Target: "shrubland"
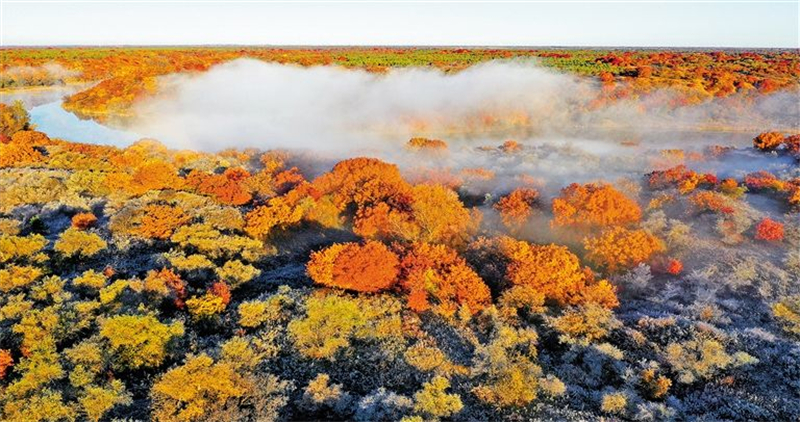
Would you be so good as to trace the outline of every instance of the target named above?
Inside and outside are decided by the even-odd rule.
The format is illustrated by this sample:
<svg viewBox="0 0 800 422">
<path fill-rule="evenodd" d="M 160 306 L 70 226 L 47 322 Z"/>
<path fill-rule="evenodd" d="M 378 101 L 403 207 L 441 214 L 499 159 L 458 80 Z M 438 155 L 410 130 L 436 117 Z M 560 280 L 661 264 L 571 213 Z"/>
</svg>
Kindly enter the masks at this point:
<svg viewBox="0 0 800 422">
<path fill-rule="evenodd" d="M 623 180 L 536 180 L 533 176 L 507 178 L 490 168 L 408 170 L 401 155 L 397 164 L 375 157 L 347 158 L 315 168 L 288 151 L 228 150 L 217 153 L 172 150 L 154 140 L 142 140 L 123 148 L 67 142 L 33 130 L 23 110 L 4 110 L 0 170 L 0 419 L 42 421 L 75 420 L 465 420 L 536 419 L 577 420 L 612 418 L 639 420 L 791 420 L 800 417 L 800 349 L 800 296 L 796 136 L 775 132 L 756 133 L 748 157 L 794 164 L 774 171 L 737 170 L 721 176 L 685 156 L 698 153 L 705 160 L 731 150 L 665 154 L 683 161 Z M 418 166 L 424 153 L 440 159 L 457 151 L 442 140 L 415 138 L 402 150 Z M 499 147 L 473 148 L 469 153 L 524 160 L 530 146 L 510 140 Z M 634 66 L 648 55 L 611 54 L 595 58 L 602 66 Z M 203 56 L 188 60 L 185 68 L 203 69 Z M 117 70 L 86 67 L 100 78 Z M 677 61 L 685 56 L 664 54 L 651 60 Z M 796 67 L 791 57 L 770 66 Z M 307 59 L 312 63 L 334 54 L 326 51 Z M 578 68 L 588 53 L 573 52 Z M 706 53 L 688 54 L 689 60 L 703 61 Z M 367 60 L 350 51 L 343 60 Z M 222 48 L 213 54 L 241 54 Z M 463 52 L 455 57 L 480 60 Z"/>
</svg>

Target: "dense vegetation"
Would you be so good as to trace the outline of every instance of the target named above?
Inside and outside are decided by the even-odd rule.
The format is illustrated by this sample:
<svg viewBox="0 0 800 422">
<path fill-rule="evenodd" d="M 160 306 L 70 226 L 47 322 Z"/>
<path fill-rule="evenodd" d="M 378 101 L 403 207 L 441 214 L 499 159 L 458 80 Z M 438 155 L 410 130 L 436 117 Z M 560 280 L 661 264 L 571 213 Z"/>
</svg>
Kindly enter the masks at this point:
<svg viewBox="0 0 800 422">
<path fill-rule="evenodd" d="M 800 56 L 791 51 L 767 50 L 759 52 L 743 51 L 584 50 L 412 48 L 310 48 L 196 47 L 135 48 L 26 48 L 0 49 L 0 89 L 40 86 L 68 83 L 91 83 L 87 88 L 70 96 L 64 104 L 65 108 L 82 116 L 103 120 L 110 118 L 130 118 L 134 103 L 159 90 L 158 76 L 179 72 L 202 72 L 217 64 L 244 57 L 278 63 L 306 66 L 333 65 L 379 72 L 398 67 L 420 66 L 437 68 L 445 72 L 455 72 L 475 64 L 492 60 L 534 59 L 542 65 L 566 72 L 597 78 L 603 85 L 603 94 L 594 105 L 598 107 L 620 99 L 634 97 L 668 86 L 680 94 L 674 101 L 675 105 L 700 103 L 711 98 L 769 93 L 788 87 L 795 87 L 800 80 Z"/>
<path fill-rule="evenodd" d="M 498 182 L 490 169 L 406 169 L 375 158 L 349 158 L 321 170 L 287 151 L 228 150 L 217 153 L 170 150 L 156 141 L 143 140 L 124 148 L 66 142 L 34 130 L 23 107 L 2 105 L 0 156 L 0 419 L 33 421 L 150 419 L 159 421 L 312 419 L 405 420 L 595 419 L 602 416 L 644 420 L 793 420 L 800 417 L 800 225 L 799 136 L 768 131 L 755 137 L 752 148 L 711 147 L 701 152 L 659 151 L 664 160 L 638 179 L 564 184 L 547 196 L 536 179 L 519 177 L 514 186 Z M 261 54 L 272 60 L 378 66 L 430 63 L 450 69 L 497 56 L 545 53 L 507 51 L 209 50 L 204 54 L 177 49 L 3 50 L 4 63 L 35 65 L 54 60 L 83 70 L 83 78 L 115 83 L 131 68 L 155 74 L 198 68 L 242 54 Z M 659 52 L 620 54 L 573 51 L 549 55 L 551 64 L 621 74 L 630 66 L 653 66 L 652 75 L 664 75 L 713 60 L 721 69 L 748 60 L 767 63 L 745 79 L 763 91 L 774 68 L 787 67 L 777 85 L 796 78 L 797 56 Z M 690 167 L 739 153 L 793 163 L 782 173 L 750 172 L 724 179 Z M 534 147 L 511 141 L 502 145 L 473 148 L 470 153 L 509 160 L 524 158 Z M 422 158 L 449 153 L 445 141 L 412 139 L 403 153 Z"/>
</svg>

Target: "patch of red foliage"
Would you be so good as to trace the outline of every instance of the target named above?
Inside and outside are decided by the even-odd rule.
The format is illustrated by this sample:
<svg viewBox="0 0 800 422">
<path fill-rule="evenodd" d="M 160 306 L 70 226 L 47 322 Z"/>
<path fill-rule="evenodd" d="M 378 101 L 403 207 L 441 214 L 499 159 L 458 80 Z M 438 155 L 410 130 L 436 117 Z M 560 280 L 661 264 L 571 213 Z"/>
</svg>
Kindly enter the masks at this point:
<svg viewBox="0 0 800 422">
<path fill-rule="evenodd" d="M 772 241 L 781 241 L 784 237 L 784 225 L 769 218 L 764 218 L 757 224 L 755 238 L 759 240 Z"/>
<path fill-rule="evenodd" d="M 224 282 L 219 281 L 212 284 L 208 291 L 211 294 L 221 298 L 224 304 L 227 305 L 231 302 L 231 294 L 230 287 Z"/>
</svg>

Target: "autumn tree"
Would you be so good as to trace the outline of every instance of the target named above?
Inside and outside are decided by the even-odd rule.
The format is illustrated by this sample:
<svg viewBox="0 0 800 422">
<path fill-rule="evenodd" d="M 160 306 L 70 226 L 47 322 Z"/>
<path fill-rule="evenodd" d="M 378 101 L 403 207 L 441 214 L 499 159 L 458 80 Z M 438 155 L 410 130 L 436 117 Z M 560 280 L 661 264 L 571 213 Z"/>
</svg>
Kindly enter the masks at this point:
<svg viewBox="0 0 800 422">
<path fill-rule="evenodd" d="M 666 360 L 678 375 L 678 382 L 685 384 L 690 384 L 700 380 L 707 380 L 719 373 L 729 368 L 748 364 L 757 363 L 757 359 L 744 352 L 737 352 L 731 355 L 727 352 L 723 343 L 707 334 L 699 333 L 686 341 L 669 343 L 664 351 Z"/>
<path fill-rule="evenodd" d="M 96 234 L 79 230 L 72 227 L 62 233 L 54 246 L 55 250 L 67 257 L 91 257 L 96 255 L 107 248 L 107 244 L 102 238 Z"/>
<path fill-rule="evenodd" d="M 423 384 L 423 388 L 414 395 L 415 404 L 413 409 L 430 420 L 436 420 L 439 418 L 447 418 L 461 411 L 464 406 L 459 395 L 445 392 L 450 387 L 450 383 L 446 378 L 439 376 L 435 376 L 430 381 Z"/>
<path fill-rule="evenodd" d="M 285 394 L 288 389 L 288 384 L 271 375 L 260 375 L 251 367 L 241 367 L 229 359 L 224 358 L 217 361 L 206 354 L 188 357 L 185 363 L 164 373 L 153 386 L 150 393 L 153 419 L 166 422 L 187 422 L 199 420 L 277 420 L 279 411 L 287 402 Z"/>
<path fill-rule="evenodd" d="M 682 194 L 687 194 L 693 192 L 699 187 L 713 188 L 718 182 L 718 178 L 713 174 L 709 173 L 702 174 L 689 169 L 682 164 L 665 170 L 654 171 L 648 175 L 648 182 L 651 189 L 664 189 L 674 187 Z"/>
<path fill-rule="evenodd" d="M 397 167 L 374 158 L 366 158 L 360 157 L 342 161 L 336 164 L 331 172 L 325 174 L 314 180 L 313 184 L 322 194 L 332 194 L 336 205 L 339 209 L 344 210 L 351 206 L 360 209 L 374 206 L 380 203 L 386 203 L 394 208 L 406 209 L 411 199 L 410 186 L 403 180 Z"/>
<path fill-rule="evenodd" d="M 0 380 L 4 379 L 13 366 L 14 362 L 13 358 L 9 350 L 2 349 L 0 352 Z"/>
<path fill-rule="evenodd" d="M 161 365 L 166 358 L 169 344 L 175 339 L 183 335 L 184 331 L 183 323 L 178 322 L 167 324 L 161 323 L 155 316 L 149 315 L 138 316 L 134 315 L 119 315 L 106 319 L 100 326 L 100 336 L 107 342 L 114 359 L 115 364 L 122 369 L 133 370 L 144 367 L 155 367 Z"/>
<path fill-rule="evenodd" d="M 112 188 L 123 190 L 133 196 L 140 196 L 152 190 L 162 190 L 166 189 L 179 190 L 184 186 L 184 179 L 179 176 L 176 167 L 168 162 L 157 159 L 150 159 L 134 168 L 131 174 L 123 174 L 115 173 L 109 176 L 108 180 Z"/>
<path fill-rule="evenodd" d="M 31 130 L 30 117 L 22 101 L 18 100 L 12 104 L 0 103 L 0 137 L 1 143 L 5 143 L 16 133 L 20 131 Z"/>
<path fill-rule="evenodd" d="M 455 251 L 444 245 L 437 245 L 426 243 L 415 243 L 404 252 L 401 264 L 401 287 L 407 294 L 408 305 L 412 310 L 420 312 L 432 309 L 438 314 L 451 317 L 463 306 L 473 315 L 492 303 L 489 289 L 480 278 Z"/>
<path fill-rule="evenodd" d="M 779 132 L 765 132 L 760 134 L 753 139 L 753 147 L 760 150 L 765 151 L 770 151 L 776 149 L 783 144 L 784 140 L 784 135 Z"/>
<path fill-rule="evenodd" d="M 143 282 L 143 287 L 144 291 L 152 293 L 158 297 L 165 298 L 170 297 L 177 308 L 183 308 L 187 294 L 187 283 L 177 274 L 171 270 L 163 267 L 160 271 L 153 270 L 149 271 Z"/>
<path fill-rule="evenodd" d="M 773 315 L 785 331 L 798 337 L 800 337 L 800 295 L 782 297 L 778 302 L 774 303 L 771 307 Z"/>
<path fill-rule="evenodd" d="M 180 207 L 160 204 L 150 204 L 143 208 L 140 223 L 136 231 L 140 236 L 151 239 L 168 239 L 177 228 L 188 223 L 192 219 Z"/>
<path fill-rule="evenodd" d="M 259 239 L 263 239 L 269 236 L 273 229 L 279 229 L 286 228 L 301 221 L 303 214 L 303 209 L 288 201 L 286 197 L 276 197 L 271 199 L 264 205 L 255 208 L 245 216 L 246 224 L 245 229 L 250 236 Z"/>
<path fill-rule="evenodd" d="M 406 143 L 406 147 L 411 150 L 418 151 L 422 150 L 425 151 L 444 151 L 448 149 L 447 143 L 441 140 L 437 139 L 432 139 L 420 137 L 413 137 Z"/>
<path fill-rule="evenodd" d="M 583 306 L 569 308 L 562 315 L 551 319 L 550 325 L 557 330 L 560 334 L 559 338 L 562 343 L 566 343 L 587 345 L 605 338 L 614 330 L 622 327 L 622 323 L 615 317 L 613 311 L 593 303 L 589 303 Z"/>
<path fill-rule="evenodd" d="M 383 227 L 390 218 L 402 221 L 409 210 L 412 199 L 412 189 L 403 179 L 397 167 L 376 159 L 359 157 L 338 162 L 331 171 L 314 180 L 313 186 L 320 196 L 329 195 L 337 209 L 351 220 L 362 220 L 361 222 L 355 221 L 356 231 L 363 235 L 372 236 L 377 234 L 375 229 Z"/>
<path fill-rule="evenodd" d="M 587 256 L 590 261 L 612 273 L 634 267 L 639 264 L 647 261 L 655 254 L 666 250 L 664 243 L 656 237 L 644 230 L 631 230 L 620 227 L 613 227 L 596 236 L 589 237 L 584 240 L 584 246 L 588 252 Z"/>
<path fill-rule="evenodd" d="M 785 189 L 787 183 L 768 171 L 761 170 L 756 172 L 749 173 L 744 177 L 744 182 L 748 189 L 755 191 L 761 191 L 768 190 L 781 191 Z"/>
<path fill-rule="evenodd" d="M 411 206 L 411 212 L 414 224 L 411 232 L 405 231 L 399 233 L 401 238 L 422 242 L 437 243 L 443 243 L 453 246 L 462 245 L 476 232 L 481 218 L 480 213 L 476 210 L 472 212 L 466 209 L 454 191 L 441 185 L 430 185 L 424 184 L 413 187 L 413 202 Z"/>
<path fill-rule="evenodd" d="M 525 224 L 533 213 L 533 208 L 539 198 L 539 193 L 535 189 L 527 188 L 517 188 L 507 195 L 501 197 L 494 207 L 500 214 L 503 224 L 508 228 L 515 231 L 521 229 Z"/>
<path fill-rule="evenodd" d="M 231 298 L 230 289 L 226 283 L 222 282 L 214 282 L 207 290 L 203 296 L 195 296 L 185 302 L 190 314 L 196 319 L 201 320 L 211 318 L 222 313 L 230 302 Z"/>
<path fill-rule="evenodd" d="M 72 226 L 79 229 L 86 229 L 92 227 L 97 221 L 97 217 L 92 213 L 79 213 L 73 216 L 71 220 Z"/>
<path fill-rule="evenodd" d="M 307 265 L 307 271 L 309 275 L 315 282 L 323 285 L 361 292 L 376 292 L 388 289 L 393 286 L 397 279 L 398 274 L 399 260 L 396 254 L 391 251 L 379 241 L 369 241 L 362 245 L 355 243 L 336 244 L 320 251 L 312 253 L 311 258 Z"/>
<path fill-rule="evenodd" d="M 572 184 L 562 190 L 560 196 L 554 199 L 552 205 L 554 216 L 553 225 L 559 227 L 598 228 L 616 225 L 627 225 L 638 222 L 641 217 L 641 209 L 637 203 L 607 184 L 588 184 L 584 185 Z"/>
<path fill-rule="evenodd" d="M 783 240 L 784 234 L 784 225 L 769 218 L 764 218 L 757 224 L 756 229 L 755 238 L 759 240 L 772 241 L 779 241 Z"/>
<path fill-rule="evenodd" d="M 593 302 L 612 309 L 618 305 L 614 287 L 607 280 L 596 280 L 594 275 L 590 270 L 582 268 L 579 259 L 564 246 L 551 245 L 537 245 L 505 237 L 488 240 L 482 240 L 472 245 L 468 254 L 471 258 L 471 263 L 477 268 L 481 268 L 485 280 L 492 280 L 498 287 L 509 291 L 522 288 L 531 289 L 543 296 L 545 300 L 561 305 L 576 305 Z M 522 296 L 534 298 L 528 293 Z"/>
<path fill-rule="evenodd" d="M 9 140 L 0 143 L 0 168 L 6 167 L 29 166 L 39 164 L 45 160 L 44 149 L 43 148 L 51 143 L 50 139 L 44 133 L 27 130 L 23 130 L 14 133 Z"/>
<path fill-rule="evenodd" d="M 292 320 L 287 327 L 289 336 L 298 352 L 307 358 L 335 360 L 338 353 L 349 348 L 353 340 L 379 345 L 389 344 L 396 348 L 402 337 L 401 303 L 387 296 L 368 296 L 352 298 L 335 295 L 314 295 L 305 300 L 305 316 Z"/>
<path fill-rule="evenodd" d="M 238 260 L 229 260 L 221 267 L 215 269 L 216 274 L 233 289 L 235 289 L 257 277 L 261 274 L 261 271 L 255 267 L 244 263 Z"/>
<path fill-rule="evenodd" d="M 186 178 L 186 186 L 198 193 L 211 196 L 221 203 L 229 205 L 242 205 L 251 201 L 252 196 L 246 187 L 246 181 L 251 175 L 245 169 L 238 167 L 227 168 L 222 174 L 209 174 L 195 170 L 190 173 Z"/>
<path fill-rule="evenodd" d="M 552 376 L 545 376 L 542 369 L 535 361 L 537 353 L 536 345 L 538 338 L 536 331 L 530 328 L 516 328 L 504 323 L 495 315 L 490 313 L 487 323 L 489 329 L 487 333 L 480 333 L 486 340 L 476 344 L 472 365 L 474 369 L 472 374 L 478 383 L 471 391 L 480 401 L 498 408 L 516 408 L 526 406 L 542 395 L 556 397 L 564 394 L 566 387 L 559 379 Z"/>
</svg>

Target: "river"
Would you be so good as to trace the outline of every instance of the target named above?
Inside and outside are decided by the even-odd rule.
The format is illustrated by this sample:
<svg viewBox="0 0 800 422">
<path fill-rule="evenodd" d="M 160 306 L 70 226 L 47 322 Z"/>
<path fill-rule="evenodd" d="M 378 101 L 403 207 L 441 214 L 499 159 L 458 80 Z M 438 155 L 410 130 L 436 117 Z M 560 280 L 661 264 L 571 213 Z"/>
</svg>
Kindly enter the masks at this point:
<svg viewBox="0 0 800 422">
<path fill-rule="evenodd" d="M 128 131 L 112 128 L 89 119 L 81 119 L 74 114 L 63 109 L 62 102 L 64 97 L 85 88 L 85 86 L 64 86 L 47 88 L 5 92 L 1 94 L 0 102 L 10 104 L 18 100 L 22 101 L 29 111 L 31 122 L 36 125 L 36 130 L 46 133 L 50 137 L 76 142 L 110 145 L 124 147 L 144 137 L 144 136 Z"/>
</svg>

